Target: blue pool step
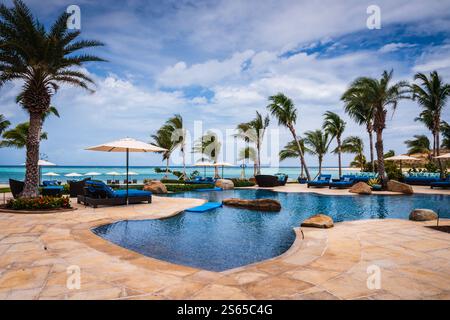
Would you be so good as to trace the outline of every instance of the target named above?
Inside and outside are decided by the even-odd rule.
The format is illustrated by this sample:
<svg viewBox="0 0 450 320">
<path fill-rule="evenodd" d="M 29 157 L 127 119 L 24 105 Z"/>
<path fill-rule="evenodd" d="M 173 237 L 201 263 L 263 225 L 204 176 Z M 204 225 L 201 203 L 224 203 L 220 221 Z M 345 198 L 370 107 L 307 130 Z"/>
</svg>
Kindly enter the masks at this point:
<svg viewBox="0 0 450 320">
<path fill-rule="evenodd" d="M 216 191 L 221 191 L 224 189 L 217 187 L 213 188 L 205 188 L 195 189 L 195 191 L 200 192 Z"/>
<path fill-rule="evenodd" d="M 222 203 L 218 202 L 208 202 L 204 204 L 193 208 L 187 209 L 184 211 L 189 212 L 204 212 L 215 209 L 221 207 L 222 207 Z"/>
</svg>

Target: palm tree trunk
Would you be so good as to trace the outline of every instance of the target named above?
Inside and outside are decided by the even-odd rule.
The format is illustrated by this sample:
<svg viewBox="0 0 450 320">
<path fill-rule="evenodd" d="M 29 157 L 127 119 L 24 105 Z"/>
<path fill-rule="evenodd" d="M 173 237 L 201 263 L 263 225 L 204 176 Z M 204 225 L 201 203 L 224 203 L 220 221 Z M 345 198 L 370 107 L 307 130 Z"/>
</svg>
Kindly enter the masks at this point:
<svg viewBox="0 0 450 320">
<path fill-rule="evenodd" d="M 319 170 L 318 174 L 320 177 L 322 170 L 322 164 L 323 158 L 321 157 L 317 158 L 319 159 Z"/>
<path fill-rule="evenodd" d="M 39 158 L 39 154 L 40 140 L 42 124 L 42 113 L 30 112 L 30 122 L 26 146 L 26 166 L 25 181 L 24 188 L 20 196 L 23 197 L 29 198 L 38 196 L 39 178 L 39 168 L 38 164 Z"/>
<path fill-rule="evenodd" d="M 342 167 L 341 150 L 341 142 L 340 137 L 337 137 L 338 151 L 338 158 L 339 174 L 339 179 L 341 179 L 342 173 Z"/>
<path fill-rule="evenodd" d="M 372 130 L 368 130 L 369 135 L 370 153 L 370 160 L 372 168 L 371 172 L 375 172 L 374 159 L 374 151 L 373 136 L 373 132 Z"/>
<path fill-rule="evenodd" d="M 361 172 L 365 171 L 364 170 L 363 155 L 362 151 L 360 154 L 359 152 L 360 166 Z"/>
<path fill-rule="evenodd" d="M 436 152 L 437 156 L 440 156 L 440 133 L 439 128 L 436 132 Z M 443 165 L 441 159 L 438 159 L 438 162 L 440 170 L 440 176 L 441 178 L 445 178 L 444 176 L 444 172 Z"/>
<path fill-rule="evenodd" d="M 261 158 L 260 151 L 261 153 L 260 147 L 261 147 L 259 142 L 258 141 L 256 148 L 257 146 L 257 163 L 258 161 L 257 168 L 257 173 L 258 175 L 261 174 Z"/>
<path fill-rule="evenodd" d="M 181 147 L 182 156 L 183 166 L 183 176 L 185 180 L 187 179 L 186 170 L 185 153 L 184 147 L 185 147 L 183 142 L 183 145 Z"/>
<path fill-rule="evenodd" d="M 164 178 L 167 179 L 168 179 L 169 175 L 169 159 L 171 158 L 167 157 L 166 162 L 166 173 Z"/>
<path fill-rule="evenodd" d="M 295 127 L 294 129 L 291 125 L 289 128 L 291 132 L 299 150 L 300 160 L 300 164 L 303 165 L 306 176 L 308 180 L 311 180 L 311 176 L 310 175 L 309 170 L 305 161 L 304 155 L 299 141 L 296 134 Z"/>
<path fill-rule="evenodd" d="M 376 133 L 376 142 L 375 146 L 377 154 L 378 166 L 378 173 L 383 186 L 383 187 L 386 186 L 387 181 L 386 180 L 384 164 L 384 148 L 383 143 L 382 130 L 377 130 Z"/>
<path fill-rule="evenodd" d="M 436 135 L 434 131 L 433 134 L 433 157 L 436 157 Z"/>
</svg>

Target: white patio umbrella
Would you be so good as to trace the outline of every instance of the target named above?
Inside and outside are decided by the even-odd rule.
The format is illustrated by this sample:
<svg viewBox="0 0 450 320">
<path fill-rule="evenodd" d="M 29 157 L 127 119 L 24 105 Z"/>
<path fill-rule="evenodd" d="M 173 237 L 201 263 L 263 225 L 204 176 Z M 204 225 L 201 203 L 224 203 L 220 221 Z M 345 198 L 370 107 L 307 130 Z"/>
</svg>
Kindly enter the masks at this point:
<svg viewBox="0 0 450 320">
<path fill-rule="evenodd" d="M 53 172 L 47 172 L 49 173 L 44 173 L 43 176 L 53 176 L 51 177 L 61 176 L 57 173 Z"/>
<path fill-rule="evenodd" d="M 436 156 L 435 159 L 450 159 L 450 153 L 448 153 L 438 156 Z"/>
<path fill-rule="evenodd" d="M 203 161 L 199 162 L 193 165 L 196 167 L 204 167 L 204 177 L 206 177 L 206 167 L 211 167 L 215 166 L 211 163 Z"/>
<path fill-rule="evenodd" d="M 39 173 L 39 184 L 41 183 L 42 169 L 41 167 L 46 166 L 55 166 L 57 165 L 53 163 L 46 160 L 39 159 L 38 161 Z M 27 163 L 22 163 L 22 166 L 25 166 L 26 164 Z"/>
<path fill-rule="evenodd" d="M 233 164 L 225 162 L 218 162 L 212 165 L 215 167 L 222 167 L 222 178 L 224 178 L 224 167 L 232 167 L 233 165 Z"/>
<path fill-rule="evenodd" d="M 126 202 L 128 205 L 129 166 L 129 152 L 163 152 L 167 150 L 141 141 L 130 138 L 125 138 L 119 140 L 110 142 L 100 145 L 87 148 L 86 150 L 94 151 L 113 152 L 126 152 L 126 184 L 127 188 L 126 198 Z"/>
<path fill-rule="evenodd" d="M 102 173 L 96 172 L 87 172 L 89 173 L 85 173 L 84 176 L 97 176 L 102 175 Z"/>
<path fill-rule="evenodd" d="M 397 155 L 399 156 L 394 156 L 383 159 L 386 161 L 398 161 L 400 164 L 400 170 L 402 170 L 402 161 L 420 161 L 422 160 L 414 157 L 413 157 L 405 155 Z"/>
<path fill-rule="evenodd" d="M 81 177 L 84 175 L 75 172 L 71 172 L 73 173 L 65 174 L 65 177 Z"/>
</svg>

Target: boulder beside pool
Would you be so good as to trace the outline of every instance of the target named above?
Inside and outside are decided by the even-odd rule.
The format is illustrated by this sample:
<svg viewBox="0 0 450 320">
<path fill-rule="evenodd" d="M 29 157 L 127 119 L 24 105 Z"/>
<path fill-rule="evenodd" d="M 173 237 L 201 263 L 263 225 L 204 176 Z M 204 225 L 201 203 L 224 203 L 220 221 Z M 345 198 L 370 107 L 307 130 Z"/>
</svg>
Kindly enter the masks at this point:
<svg viewBox="0 0 450 320">
<path fill-rule="evenodd" d="M 221 189 L 225 190 L 229 190 L 234 189 L 234 184 L 232 180 L 224 179 L 217 179 L 215 183 L 215 187 L 221 188 Z"/>
<path fill-rule="evenodd" d="M 302 222 L 301 227 L 324 228 L 332 228 L 334 225 L 333 219 L 330 217 L 324 214 L 317 214 L 315 215 L 310 217 Z"/>
<path fill-rule="evenodd" d="M 433 210 L 425 209 L 416 209 L 412 211 L 409 216 L 409 220 L 416 221 L 427 221 L 436 220 L 438 219 L 438 215 Z"/>
<path fill-rule="evenodd" d="M 143 188 L 144 191 L 149 191 L 153 193 L 154 194 L 165 194 L 167 193 L 167 189 L 165 185 L 159 181 L 158 181 L 154 180 L 156 181 L 151 181 L 147 182 Z"/>
<path fill-rule="evenodd" d="M 372 192 L 372 190 L 370 186 L 364 182 L 358 182 L 349 189 L 349 192 L 352 193 L 370 195 Z"/>
<path fill-rule="evenodd" d="M 397 180 L 391 180 L 387 182 L 387 190 L 393 192 L 397 192 L 405 194 L 412 194 L 414 193 L 413 189 L 410 185 L 396 181 Z"/>
<path fill-rule="evenodd" d="M 281 205 L 279 201 L 271 199 L 259 199 L 249 200 L 232 198 L 222 200 L 223 205 L 224 205 L 252 210 L 263 211 L 277 212 L 281 210 Z"/>
</svg>

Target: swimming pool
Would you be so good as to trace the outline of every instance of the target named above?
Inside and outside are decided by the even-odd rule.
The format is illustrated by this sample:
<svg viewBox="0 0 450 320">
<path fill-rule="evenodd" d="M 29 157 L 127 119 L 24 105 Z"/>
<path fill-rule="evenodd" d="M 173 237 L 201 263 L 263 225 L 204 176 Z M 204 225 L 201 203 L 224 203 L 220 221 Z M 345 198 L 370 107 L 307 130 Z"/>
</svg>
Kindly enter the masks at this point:
<svg viewBox="0 0 450 320">
<path fill-rule="evenodd" d="M 118 245 L 147 256 L 178 264 L 214 271 L 222 271 L 275 257 L 289 249 L 295 239 L 294 227 L 298 227 L 303 220 L 316 213 L 324 213 L 332 216 L 335 222 L 353 220 L 382 218 L 397 218 L 406 219 L 413 208 L 428 208 L 439 212 L 441 217 L 450 218 L 450 196 L 438 195 L 390 196 L 329 196 L 307 193 L 279 193 L 266 190 L 231 190 L 219 192 L 189 192 L 169 196 L 196 198 L 219 202 L 223 199 L 233 197 L 246 199 L 259 198 L 269 198 L 279 200 L 283 209 L 278 213 L 253 211 L 227 207 L 220 208 L 204 213 L 192 213 L 186 212 L 167 219 L 160 220 L 122 221 L 92 229 L 94 233 Z"/>
</svg>

